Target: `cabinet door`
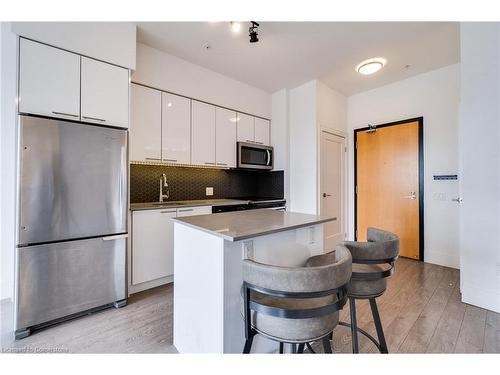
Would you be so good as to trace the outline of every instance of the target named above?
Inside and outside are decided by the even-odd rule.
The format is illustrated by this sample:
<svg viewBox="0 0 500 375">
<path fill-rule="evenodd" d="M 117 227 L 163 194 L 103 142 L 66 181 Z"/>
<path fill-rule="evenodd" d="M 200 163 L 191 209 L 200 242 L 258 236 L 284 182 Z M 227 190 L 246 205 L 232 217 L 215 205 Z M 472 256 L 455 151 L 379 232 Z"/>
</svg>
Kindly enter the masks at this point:
<svg viewBox="0 0 500 375">
<path fill-rule="evenodd" d="M 190 164 L 190 99 L 179 96 L 166 93 L 162 93 L 162 133 L 161 137 L 162 149 L 162 159 L 164 162 L 185 164 Z"/>
<path fill-rule="evenodd" d="M 215 106 L 192 100 L 192 129 L 191 146 L 192 164 L 196 165 L 215 166 Z"/>
<path fill-rule="evenodd" d="M 161 93 L 160 91 L 134 84 L 131 87 L 131 122 L 129 131 L 130 143 L 130 160 L 135 161 L 161 161 L 161 125 L 162 121 L 161 106 Z"/>
<path fill-rule="evenodd" d="M 200 207 L 182 208 L 177 209 L 177 217 L 193 216 L 200 215 L 211 214 L 212 212 L 212 206 L 198 206 Z"/>
<path fill-rule="evenodd" d="M 129 124 L 128 119 L 128 106 L 129 78 L 127 69 L 105 63 L 84 57 L 81 57 L 81 113 L 82 121 L 127 128 Z"/>
<path fill-rule="evenodd" d="M 255 142 L 259 144 L 268 145 L 270 145 L 270 122 L 267 120 L 262 119 L 258 118 L 255 118 Z"/>
<path fill-rule="evenodd" d="M 134 285 L 168 276 L 173 275 L 174 269 L 174 260 L 173 223 L 171 219 L 176 216 L 176 210 L 144 210 L 144 211 L 133 211 L 132 234 L 132 284 Z"/>
<path fill-rule="evenodd" d="M 19 111 L 23 113 L 30 113 L 62 118 L 78 120 L 80 116 L 80 56 L 72 53 L 21 38 L 20 43 L 19 78 Z"/>
<path fill-rule="evenodd" d="M 237 140 L 240 142 L 253 142 L 255 137 L 254 130 L 254 117 L 249 115 L 238 113 L 237 116 Z"/>
<path fill-rule="evenodd" d="M 236 167 L 236 125 L 235 120 L 236 116 L 236 112 L 217 107 L 216 110 L 216 165 L 226 167 Z"/>
</svg>

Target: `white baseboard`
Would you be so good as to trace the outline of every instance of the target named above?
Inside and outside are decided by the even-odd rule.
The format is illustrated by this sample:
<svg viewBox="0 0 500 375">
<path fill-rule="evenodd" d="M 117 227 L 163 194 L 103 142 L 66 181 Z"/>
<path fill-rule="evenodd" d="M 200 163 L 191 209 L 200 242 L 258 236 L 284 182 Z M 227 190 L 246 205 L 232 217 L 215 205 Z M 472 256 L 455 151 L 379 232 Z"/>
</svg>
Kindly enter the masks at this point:
<svg viewBox="0 0 500 375">
<path fill-rule="evenodd" d="M 462 298 L 462 302 L 476 306 L 499 313 L 500 313 L 500 293 L 496 292 L 492 290 L 485 290 L 481 288 L 462 285 L 461 288 Z"/>
<path fill-rule="evenodd" d="M 172 283 L 174 278 L 173 275 L 162 278 L 158 279 L 157 279 L 139 284 L 133 285 L 129 285 L 128 292 L 129 297 L 132 294 L 156 287 L 170 283 Z"/>
<path fill-rule="evenodd" d="M 443 252 L 435 251 L 424 251 L 424 262 L 442 266 L 449 267 L 457 269 L 460 269 L 459 256 L 458 254 L 451 254 Z"/>
</svg>

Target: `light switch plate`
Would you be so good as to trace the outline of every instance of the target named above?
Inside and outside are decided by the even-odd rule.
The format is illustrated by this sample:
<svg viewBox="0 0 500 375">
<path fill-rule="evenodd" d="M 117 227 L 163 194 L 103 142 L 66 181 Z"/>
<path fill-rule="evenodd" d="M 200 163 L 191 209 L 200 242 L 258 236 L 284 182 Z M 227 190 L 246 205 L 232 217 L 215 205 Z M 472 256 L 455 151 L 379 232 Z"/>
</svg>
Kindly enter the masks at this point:
<svg viewBox="0 0 500 375">
<path fill-rule="evenodd" d="M 206 196 L 213 196 L 213 187 L 206 187 Z"/>
</svg>

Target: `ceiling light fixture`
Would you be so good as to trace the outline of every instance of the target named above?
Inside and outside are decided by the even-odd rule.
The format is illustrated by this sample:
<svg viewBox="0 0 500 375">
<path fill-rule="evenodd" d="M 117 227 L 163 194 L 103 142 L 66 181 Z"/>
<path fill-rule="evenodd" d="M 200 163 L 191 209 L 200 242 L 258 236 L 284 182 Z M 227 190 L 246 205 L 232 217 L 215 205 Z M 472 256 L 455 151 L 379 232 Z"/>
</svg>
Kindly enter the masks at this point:
<svg viewBox="0 0 500 375">
<path fill-rule="evenodd" d="M 372 58 L 364 61 L 357 65 L 355 70 L 359 73 L 365 75 L 370 75 L 375 73 L 381 69 L 386 65 L 387 61 L 385 58 L 379 57 L 375 57 L 377 58 Z"/>
<path fill-rule="evenodd" d="M 251 21 L 251 25 L 252 25 L 249 29 L 250 44 L 251 43 L 255 43 L 259 41 L 258 35 L 258 31 L 259 23 L 255 22 L 256 21 Z"/>
<path fill-rule="evenodd" d="M 230 22 L 230 25 L 232 32 L 237 33 L 239 33 L 241 30 L 241 24 L 238 22 Z"/>
</svg>

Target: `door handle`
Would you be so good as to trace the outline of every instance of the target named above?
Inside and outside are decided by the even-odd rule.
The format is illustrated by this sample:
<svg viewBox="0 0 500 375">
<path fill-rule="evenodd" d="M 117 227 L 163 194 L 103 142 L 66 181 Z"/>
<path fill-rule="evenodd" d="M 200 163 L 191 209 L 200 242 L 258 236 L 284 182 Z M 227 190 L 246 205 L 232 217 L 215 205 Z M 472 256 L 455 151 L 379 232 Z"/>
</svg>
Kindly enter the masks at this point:
<svg viewBox="0 0 500 375">
<path fill-rule="evenodd" d="M 464 200 L 462 198 L 458 197 L 459 198 L 450 199 L 453 201 L 459 203 L 460 203 Z"/>
<path fill-rule="evenodd" d="M 106 122 L 106 120 L 104 119 L 94 117 L 86 116 L 82 116 L 82 118 L 90 120 L 93 120 L 102 122 Z"/>
<path fill-rule="evenodd" d="M 322 195 L 324 198 L 326 197 L 333 196 L 331 194 L 323 193 Z"/>
<path fill-rule="evenodd" d="M 127 238 L 128 236 L 128 234 L 118 234 L 120 235 L 115 235 L 104 237 L 102 237 L 102 240 L 105 241 L 117 240 L 118 239 Z"/>
<path fill-rule="evenodd" d="M 410 195 L 405 196 L 402 198 L 414 200 L 416 199 L 416 192 L 411 192 Z"/>
</svg>

